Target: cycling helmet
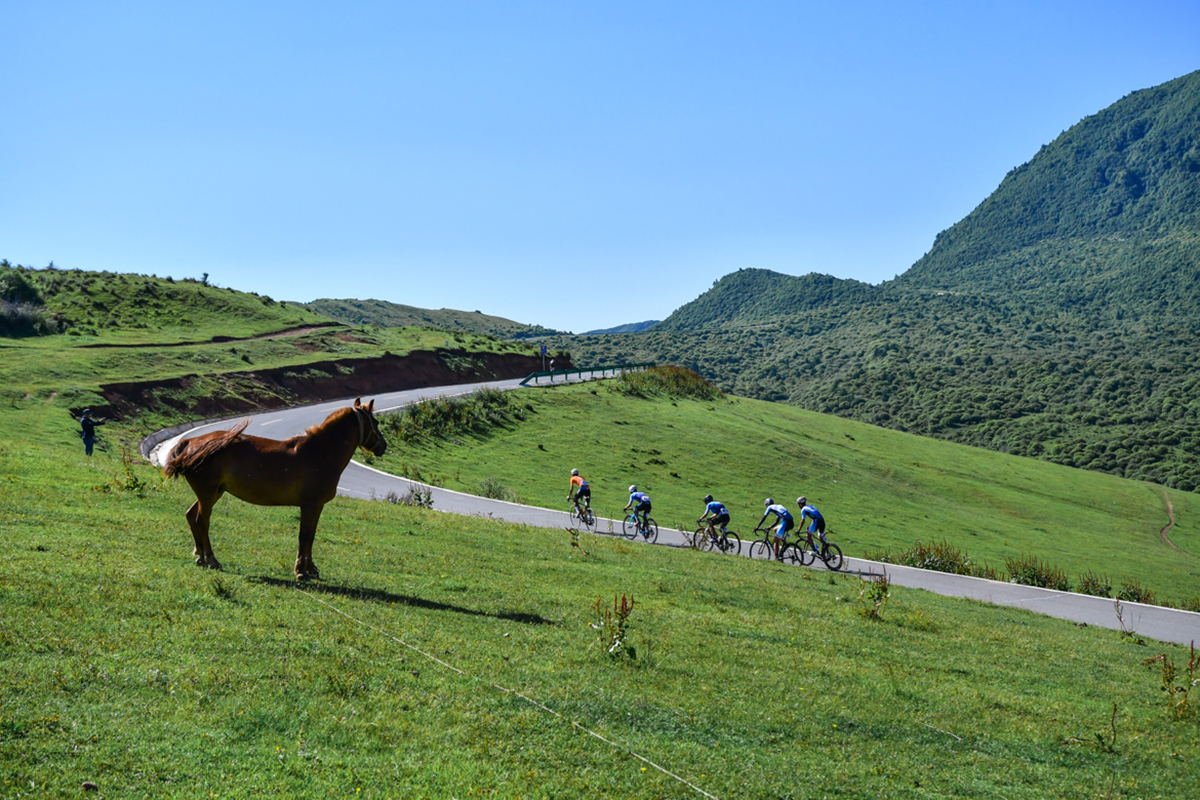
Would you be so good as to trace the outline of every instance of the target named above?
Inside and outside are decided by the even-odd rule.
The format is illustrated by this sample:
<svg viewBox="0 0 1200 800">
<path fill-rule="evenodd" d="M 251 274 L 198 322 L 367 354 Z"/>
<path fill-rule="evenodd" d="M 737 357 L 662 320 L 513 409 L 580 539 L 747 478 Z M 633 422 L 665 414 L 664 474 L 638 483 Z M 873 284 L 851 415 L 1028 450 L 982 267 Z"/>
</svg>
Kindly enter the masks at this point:
<svg viewBox="0 0 1200 800">
<path fill-rule="evenodd" d="M 774 499 L 767 497 L 764 502 L 764 506 L 770 506 L 774 504 Z"/>
<path fill-rule="evenodd" d="M 704 498 L 703 502 L 708 503 L 712 502 L 713 501 L 713 497 L 710 493 L 704 497 Z"/>
<path fill-rule="evenodd" d="M 797 505 L 801 507 L 805 506 L 807 502 L 807 497 L 802 496 L 797 499 Z"/>
<path fill-rule="evenodd" d="M 631 494 L 637 492 L 637 486 L 635 485 L 631 485 L 628 490 Z"/>
<path fill-rule="evenodd" d="M 571 471 L 571 475 L 574 476 L 578 476 L 579 474 L 579 470 L 577 469 L 572 469 Z"/>
</svg>

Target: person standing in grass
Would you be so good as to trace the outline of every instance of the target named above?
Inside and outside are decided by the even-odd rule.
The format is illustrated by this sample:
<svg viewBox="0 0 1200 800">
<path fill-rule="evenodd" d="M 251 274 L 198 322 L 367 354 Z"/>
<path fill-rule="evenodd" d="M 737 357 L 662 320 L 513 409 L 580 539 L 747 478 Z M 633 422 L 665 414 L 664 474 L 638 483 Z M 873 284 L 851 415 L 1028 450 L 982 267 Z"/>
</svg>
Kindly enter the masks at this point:
<svg viewBox="0 0 1200 800">
<path fill-rule="evenodd" d="M 775 514 L 776 520 L 770 527 L 776 526 L 773 544 L 776 559 L 780 558 L 782 546 L 786 543 L 788 533 L 795 525 L 793 516 L 783 504 L 775 504 L 772 498 L 767 498 L 764 503 L 766 510 L 755 530 L 759 530 L 769 515 Z"/>
<path fill-rule="evenodd" d="M 94 419 L 90 408 L 83 410 L 80 421 L 81 427 L 81 435 L 85 448 L 85 456 L 92 456 L 95 440 L 95 427 L 105 424 L 105 418 Z"/>
<path fill-rule="evenodd" d="M 571 469 L 571 475 L 569 493 L 567 497 L 568 501 L 573 501 L 578 509 L 580 501 L 582 500 L 585 508 L 590 508 L 591 491 L 588 482 L 582 478 L 578 469 Z"/>
</svg>

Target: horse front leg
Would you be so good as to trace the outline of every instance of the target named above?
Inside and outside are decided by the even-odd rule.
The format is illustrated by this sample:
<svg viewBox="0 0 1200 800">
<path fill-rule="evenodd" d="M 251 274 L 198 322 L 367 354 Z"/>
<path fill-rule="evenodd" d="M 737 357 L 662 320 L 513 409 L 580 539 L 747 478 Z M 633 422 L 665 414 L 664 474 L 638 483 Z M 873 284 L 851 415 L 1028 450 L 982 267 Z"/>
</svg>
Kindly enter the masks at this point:
<svg viewBox="0 0 1200 800">
<path fill-rule="evenodd" d="M 199 498 L 189 509 L 186 515 L 194 540 L 194 549 L 193 554 L 197 566 L 220 570 L 222 567 L 213 553 L 209 536 L 209 530 L 212 507 L 212 502 L 203 503 Z"/>
<path fill-rule="evenodd" d="M 319 579 L 320 575 L 312 557 L 312 549 L 317 528 L 324 504 L 318 504 L 313 506 L 302 506 L 297 556 L 295 570 L 297 580 Z"/>
</svg>

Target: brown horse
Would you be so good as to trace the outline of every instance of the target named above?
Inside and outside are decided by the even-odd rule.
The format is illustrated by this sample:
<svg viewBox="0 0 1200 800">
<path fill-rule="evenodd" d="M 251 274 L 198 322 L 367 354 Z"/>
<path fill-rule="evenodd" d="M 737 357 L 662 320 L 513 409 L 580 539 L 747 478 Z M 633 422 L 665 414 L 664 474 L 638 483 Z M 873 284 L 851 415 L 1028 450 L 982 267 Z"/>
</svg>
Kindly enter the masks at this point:
<svg viewBox="0 0 1200 800">
<path fill-rule="evenodd" d="M 309 428 L 305 434 L 282 442 L 243 434 L 248 419 L 232 429 L 181 440 L 171 451 L 163 471 L 167 477 L 184 476 L 198 498 L 185 514 L 195 541 L 194 557 L 198 566 L 222 569 L 211 548 L 208 530 L 213 506 L 226 491 L 251 504 L 277 506 L 299 506 L 301 515 L 295 574 L 300 581 L 320 577 L 312 558 L 312 547 L 323 506 L 335 496 L 339 478 L 358 446 L 380 456 L 387 448 L 373 413 L 374 400 L 364 407 L 357 398 L 353 406 L 336 410 L 320 425 Z"/>
</svg>

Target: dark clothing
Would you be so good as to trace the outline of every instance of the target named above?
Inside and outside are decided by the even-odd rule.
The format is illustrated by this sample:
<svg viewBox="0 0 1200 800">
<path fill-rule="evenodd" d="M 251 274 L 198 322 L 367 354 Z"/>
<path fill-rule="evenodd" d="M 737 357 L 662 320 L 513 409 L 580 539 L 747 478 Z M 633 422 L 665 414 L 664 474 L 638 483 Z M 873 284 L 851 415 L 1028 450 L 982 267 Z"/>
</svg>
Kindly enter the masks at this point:
<svg viewBox="0 0 1200 800">
<path fill-rule="evenodd" d="M 96 420 L 89 416 L 85 416 L 80 419 L 81 429 L 81 435 L 85 448 L 85 455 L 90 456 L 93 454 L 93 450 L 95 439 L 95 428 L 105 422 Z"/>
<path fill-rule="evenodd" d="M 711 521 L 714 527 L 722 527 L 726 525 L 730 522 L 730 515 L 727 513 L 723 513 L 717 515 L 711 519 Z"/>
</svg>

